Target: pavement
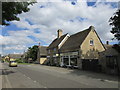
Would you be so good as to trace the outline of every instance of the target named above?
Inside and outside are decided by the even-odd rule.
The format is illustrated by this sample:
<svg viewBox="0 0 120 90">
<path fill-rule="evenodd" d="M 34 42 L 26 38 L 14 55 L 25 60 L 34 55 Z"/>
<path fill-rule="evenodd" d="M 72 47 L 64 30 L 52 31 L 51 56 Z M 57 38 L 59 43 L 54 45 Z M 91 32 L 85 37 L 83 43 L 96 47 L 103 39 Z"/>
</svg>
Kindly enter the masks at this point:
<svg viewBox="0 0 120 90">
<path fill-rule="evenodd" d="M 9 64 L 5 63 L 3 65 L 3 77 L 4 75 L 3 82 L 3 88 L 118 88 L 118 77 L 104 74 L 92 72 L 79 70 L 74 69 L 70 69 L 57 67 L 47 66 L 34 64 L 32 65 L 18 65 L 18 67 L 8 67 L 8 65 Z"/>
<path fill-rule="evenodd" d="M 2 89 L 2 63 L 0 61 L 0 90 Z"/>
</svg>

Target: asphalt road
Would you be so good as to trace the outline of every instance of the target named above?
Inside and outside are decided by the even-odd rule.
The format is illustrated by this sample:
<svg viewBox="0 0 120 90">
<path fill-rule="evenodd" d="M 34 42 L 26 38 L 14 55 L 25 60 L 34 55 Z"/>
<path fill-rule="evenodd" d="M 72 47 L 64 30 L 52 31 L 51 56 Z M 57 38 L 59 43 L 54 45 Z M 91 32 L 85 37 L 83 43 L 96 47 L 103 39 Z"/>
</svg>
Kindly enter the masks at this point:
<svg viewBox="0 0 120 90">
<path fill-rule="evenodd" d="M 56 67 L 47 66 L 39 65 L 18 65 L 18 67 L 8 67 L 8 64 L 6 63 L 4 63 L 2 68 L 3 73 L 2 78 L 2 88 L 118 88 L 118 78 L 114 76 L 114 77 L 112 76 L 98 73 L 85 71 L 77 70 L 68 69 L 64 68 Z"/>
</svg>

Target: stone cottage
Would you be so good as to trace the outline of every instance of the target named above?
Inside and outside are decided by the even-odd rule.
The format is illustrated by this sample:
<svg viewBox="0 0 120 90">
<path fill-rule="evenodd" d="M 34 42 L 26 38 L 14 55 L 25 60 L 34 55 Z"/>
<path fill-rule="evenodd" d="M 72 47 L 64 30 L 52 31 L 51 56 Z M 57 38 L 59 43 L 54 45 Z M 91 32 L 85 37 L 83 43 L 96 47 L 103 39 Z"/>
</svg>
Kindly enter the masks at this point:
<svg viewBox="0 0 120 90">
<path fill-rule="evenodd" d="M 76 67 L 80 69 L 89 69 L 93 70 L 98 68 L 100 66 L 99 59 L 99 53 L 104 51 L 106 50 L 98 35 L 93 26 L 90 26 L 89 28 L 82 31 L 74 34 L 72 35 L 66 34 L 62 35 L 62 30 L 58 30 L 58 37 L 48 46 L 47 50 L 48 54 L 48 58 L 50 62 L 51 65 L 63 66 L 72 67 Z"/>
</svg>

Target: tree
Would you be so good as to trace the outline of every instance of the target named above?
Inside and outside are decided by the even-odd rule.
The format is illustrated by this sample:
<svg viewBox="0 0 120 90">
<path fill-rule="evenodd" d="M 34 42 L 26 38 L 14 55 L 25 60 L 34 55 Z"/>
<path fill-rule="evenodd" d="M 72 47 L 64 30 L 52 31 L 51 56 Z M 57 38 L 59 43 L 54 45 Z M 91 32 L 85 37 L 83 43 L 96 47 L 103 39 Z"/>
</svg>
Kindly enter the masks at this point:
<svg viewBox="0 0 120 90">
<path fill-rule="evenodd" d="M 19 21 L 20 19 L 18 16 L 18 14 L 20 14 L 24 12 L 27 12 L 31 9 L 27 7 L 30 5 L 34 5 L 32 4 L 36 2 L 34 1 L 35 2 L 30 1 L 28 2 L 2 2 L 2 25 L 6 25 L 5 26 L 9 25 L 9 22 L 15 20 Z"/>
<path fill-rule="evenodd" d="M 27 58 L 28 56 L 28 58 L 32 58 L 33 61 L 36 61 L 37 59 L 38 46 L 36 45 L 33 46 L 28 48 Z"/>
<path fill-rule="evenodd" d="M 120 41 L 120 9 L 118 9 L 116 13 L 115 13 L 113 17 L 111 17 L 109 21 L 111 26 L 112 26 L 111 34 L 112 33 L 113 33 L 115 38 L 119 41 Z"/>
</svg>

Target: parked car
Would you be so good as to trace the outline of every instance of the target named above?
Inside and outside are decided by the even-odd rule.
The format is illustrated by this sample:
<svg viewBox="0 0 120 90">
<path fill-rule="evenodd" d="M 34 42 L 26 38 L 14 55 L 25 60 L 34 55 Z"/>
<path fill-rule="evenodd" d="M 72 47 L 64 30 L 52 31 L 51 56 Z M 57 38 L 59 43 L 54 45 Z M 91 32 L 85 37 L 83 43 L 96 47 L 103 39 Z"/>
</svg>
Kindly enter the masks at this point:
<svg viewBox="0 0 120 90">
<path fill-rule="evenodd" d="M 9 61 L 9 66 L 12 67 L 17 67 L 17 62 L 15 61 Z"/>
</svg>

